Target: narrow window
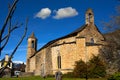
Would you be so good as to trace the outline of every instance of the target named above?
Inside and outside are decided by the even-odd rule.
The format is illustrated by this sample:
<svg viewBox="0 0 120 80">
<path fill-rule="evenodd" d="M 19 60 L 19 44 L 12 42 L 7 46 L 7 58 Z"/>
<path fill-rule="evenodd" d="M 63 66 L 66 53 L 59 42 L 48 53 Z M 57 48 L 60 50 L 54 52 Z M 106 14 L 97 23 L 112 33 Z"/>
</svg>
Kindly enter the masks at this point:
<svg viewBox="0 0 120 80">
<path fill-rule="evenodd" d="M 33 40 L 32 42 L 32 48 L 34 48 L 35 47 L 34 42 Z"/>
<path fill-rule="evenodd" d="M 90 24 L 91 15 L 93 14 L 89 13 L 88 16 L 88 21 Z"/>
<path fill-rule="evenodd" d="M 58 65 L 58 69 L 61 69 L 61 56 L 58 56 L 57 59 Z"/>
</svg>

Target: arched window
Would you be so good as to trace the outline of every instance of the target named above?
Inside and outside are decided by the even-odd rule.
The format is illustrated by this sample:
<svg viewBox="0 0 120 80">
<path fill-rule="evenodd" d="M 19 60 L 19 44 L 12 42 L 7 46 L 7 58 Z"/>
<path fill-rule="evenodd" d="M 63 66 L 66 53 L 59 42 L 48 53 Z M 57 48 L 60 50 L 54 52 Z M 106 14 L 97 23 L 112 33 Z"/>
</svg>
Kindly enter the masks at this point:
<svg viewBox="0 0 120 80">
<path fill-rule="evenodd" d="M 60 54 L 57 58 L 58 65 L 58 69 L 61 69 L 61 58 Z"/>
<path fill-rule="evenodd" d="M 59 50 L 57 50 L 58 54 L 57 52 L 57 61 L 58 69 L 61 69 L 61 56 Z"/>
<path fill-rule="evenodd" d="M 32 48 L 34 48 L 35 47 L 34 42 L 33 40 L 32 42 Z"/>
<path fill-rule="evenodd" d="M 92 15 L 91 17 L 91 15 L 93 14 L 89 13 L 88 16 L 88 22 L 90 23 Z"/>
</svg>

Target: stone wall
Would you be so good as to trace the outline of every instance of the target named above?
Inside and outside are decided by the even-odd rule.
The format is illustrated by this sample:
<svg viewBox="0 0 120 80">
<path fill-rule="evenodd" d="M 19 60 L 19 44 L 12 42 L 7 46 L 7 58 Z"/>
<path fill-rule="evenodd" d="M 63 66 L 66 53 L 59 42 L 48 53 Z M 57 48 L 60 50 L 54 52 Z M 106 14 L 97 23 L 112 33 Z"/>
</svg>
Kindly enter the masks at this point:
<svg viewBox="0 0 120 80">
<path fill-rule="evenodd" d="M 29 65 L 30 69 L 29 72 L 34 72 L 35 71 L 35 67 L 36 61 L 35 62 L 35 57 L 34 55 L 31 59 L 30 57 L 30 67 Z"/>
<path fill-rule="evenodd" d="M 101 45 L 97 46 L 99 45 L 96 46 L 96 45 L 92 46 L 87 46 L 86 55 L 86 57 L 89 61 L 93 56 L 97 56 L 100 52 L 98 51 L 100 50 L 102 46 Z"/>
<path fill-rule="evenodd" d="M 57 72 L 58 67 L 57 62 L 57 58 L 58 54 L 59 46 L 55 46 L 57 47 L 52 47 L 51 51 L 52 49 L 51 53 L 52 51 L 51 55 L 52 53 L 52 64 L 53 68 L 52 69 L 54 74 L 56 70 Z"/>
<path fill-rule="evenodd" d="M 43 72 L 45 68 L 45 53 L 46 49 L 43 49 L 37 53 L 36 56 L 36 65 L 35 63 L 36 66 L 35 71 L 35 75 L 41 75 Z"/>
<path fill-rule="evenodd" d="M 74 43 L 68 43 L 70 44 L 65 44 L 60 46 L 61 62 L 61 65 L 62 73 L 65 73 L 69 71 L 67 70 L 73 70 L 74 66 L 74 62 L 76 61 L 76 56 L 77 58 L 76 53 L 76 46 L 75 48 L 76 44 Z"/>
<path fill-rule="evenodd" d="M 86 55 L 85 57 L 86 53 L 86 38 L 82 38 L 78 37 L 76 39 L 76 49 L 77 47 L 76 51 L 77 57 L 77 61 L 81 59 L 81 60 L 85 61 L 86 59 L 85 60 Z"/>
<path fill-rule="evenodd" d="M 52 57 L 51 50 L 51 46 L 50 46 L 46 48 L 45 61 L 45 66 L 46 72 L 45 70 L 46 75 L 51 74 L 52 74 L 53 71 L 52 70 L 53 65 L 52 64 Z"/>
<path fill-rule="evenodd" d="M 93 38 L 95 43 L 103 43 L 101 42 L 105 39 L 104 38 L 100 32 L 98 31 L 96 26 L 94 25 L 86 25 L 85 29 L 84 29 L 80 32 L 79 32 L 77 36 L 80 37 L 85 37 L 86 38 L 86 42 L 91 42 L 91 38 Z"/>
<path fill-rule="evenodd" d="M 83 48 L 85 45 L 85 41 L 84 40 L 86 39 L 80 39 L 78 40 L 77 38 L 75 42 L 75 37 L 73 38 L 69 38 L 58 41 L 60 45 L 59 45 L 52 47 L 52 60 L 53 70 L 53 74 L 58 70 L 58 66 L 57 57 L 59 52 L 61 56 L 61 69 L 62 73 L 66 73 L 72 71 L 74 69 L 75 61 L 81 60 L 80 59 L 84 56 L 81 56 L 81 53 L 80 53 Z M 60 44 L 61 43 L 63 44 Z M 80 46 L 81 45 L 83 46 Z"/>
</svg>

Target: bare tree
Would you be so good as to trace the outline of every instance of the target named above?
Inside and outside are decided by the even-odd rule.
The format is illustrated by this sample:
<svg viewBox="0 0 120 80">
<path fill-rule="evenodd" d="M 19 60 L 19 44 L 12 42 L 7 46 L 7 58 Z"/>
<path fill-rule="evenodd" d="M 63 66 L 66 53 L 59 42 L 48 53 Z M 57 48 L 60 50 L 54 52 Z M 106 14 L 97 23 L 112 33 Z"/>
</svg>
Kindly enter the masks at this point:
<svg viewBox="0 0 120 80">
<path fill-rule="evenodd" d="M 9 41 L 10 36 L 12 32 L 16 30 L 16 29 L 21 27 L 23 25 L 21 24 L 15 23 L 15 24 L 13 27 L 11 24 L 11 20 L 15 11 L 17 3 L 18 3 L 18 0 L 14 0 L 14 1 L 11 6 L 9 5 L 8 11 L 8 15 L 7 15 L 4 23 L 1 29 L 0 30 L 0 55 L 3 53 L 1 53 L 3 49 L 7 46 L 7 44 Z M 11 53 L 9 59 L 8 63 L 0 70 L 0 75 L 1 77 L 2 73 L 10 62 L 11 60 L 11 59 L 20 45 L 22 42 L 25 36 L 27 31 L 27 27 L 28 19 L 26 19 L 26 23 L 23 35 L 22 36 L 18 43 Z M 8 30 L 7 35 L 6 32 L 7 28 Z"/>
<path fill-rule="evenodd" d="M 108 31 L 108 32 L 112 32 L 116 30 L 120 29 L 120 6 L 117 6 L 116 9 L 116 14 L 112 16 L 111 15 L 111 20 L 108 22 L 103 22 L 104 26 L 104 29 Z"/>
<path fill-rule="evenodd" d="M 107 73 L 111 75 L 112 74 L 119 71 L 120 69 L 120 60 L 119 55 L 120 57 L 120 51 L 119 53 L 120 49 L 120 6 L 117 6 L 116 9 L 116 14 L 112 16 L 111 15 L 111 19 L 110 21 L 105 23 L 104 21 L 104 24 L 105 28 L 109 33 L 104 34 L 105 39 L 107 43 L 107 45 L 104 45 L 100 51 L 101 53 L 100 55 L 106 63 L 107 65 Z"/>
</svg>

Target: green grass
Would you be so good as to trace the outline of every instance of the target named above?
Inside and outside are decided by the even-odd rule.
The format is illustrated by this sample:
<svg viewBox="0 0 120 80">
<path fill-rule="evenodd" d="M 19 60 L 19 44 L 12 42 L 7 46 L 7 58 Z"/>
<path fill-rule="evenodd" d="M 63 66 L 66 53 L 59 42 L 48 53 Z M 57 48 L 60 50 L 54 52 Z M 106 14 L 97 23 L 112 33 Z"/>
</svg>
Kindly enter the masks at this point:
<svg viewBox="0 0 120 80">
<path fill-rule="evenodd" d="M 33 76 L 35 77 L 30 76 L 32 77 L 26 77 L 14 78 L 0 78 L 0 80 L 55 80 L 55 78 L 48 78 L 44 79 L 38 76 Z M 74 78 L 64 78 L 61 80 L 84 80 L 86 79 Z M 96 79 L 87 79 L 90 80 L 108 80 L 104 78 L 98 78 Z"/>
</svg>

